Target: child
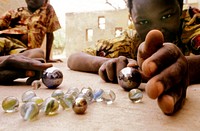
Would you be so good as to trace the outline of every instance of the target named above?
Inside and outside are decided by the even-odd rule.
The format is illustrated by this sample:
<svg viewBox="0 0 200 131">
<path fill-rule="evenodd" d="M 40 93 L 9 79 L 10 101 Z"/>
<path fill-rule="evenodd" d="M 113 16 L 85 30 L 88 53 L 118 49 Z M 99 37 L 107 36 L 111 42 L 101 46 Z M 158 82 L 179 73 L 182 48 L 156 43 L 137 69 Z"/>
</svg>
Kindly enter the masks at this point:
<svg viewBox="0 0 200 131">
<path fill-rule="evenodd" d="M 164 114 L 171 115 L 178 111 L 182 106 L 186 97 L 186 89 L 189 84 L 200 83 L 200 70 L 196 65 L 200 64 L 200 55 L 183 56 L 191 53 L 195 54 L 199 54 L 199 43 L 198 39 L 200 36 L 199 26 L 200 26 L 198 17 L 192 19 L 199 10 L 190 8 L 190 9 L 182 12 L 183 4 L 183 0 L 129 0 L 128 3 L 129 10 L 137 33 L 132 37 L 126 34 L 122 35 L 120 39 L 100 41 L 97 44 L 95 49 L 89 48 L 84 52 L 72 54 L 68 60 L 68 67 L 73 70 L 90 72 L 99 74 L 102 79 L 109 82 L 116 82 L 119 71 L 126 66 L 134 66 L 138 64 L 144 79 L 148 80 L 145 89 L 150 98 L 158 100 L 158 105 Z M 137 62 L 133 60 L 135 58 Z"/>
<path fill-rule="evenodd" d="M 45 37 L 46 34 L 46 40 L 47 38 L 46 47 L 46 54 L 45 54 L 47 63 L 48 62 L 54 62 L 54 60 L 50 60 L 50 54 L 54 38 L 53 32 L 60 28 L 60 25 L 57 17 L 55 12 L 53 8 L 50 4 L 47 3 L 48 0 L 25 0 L 27 7 L 21 7 L 15 10 L 11 10 L 6 12 L 3 16 L 0 17 L 0 42 L 1 46 L 0 50 L 0 54 L 2 54 L 2 47 L 6 48 L 6 51 L 4 48 L 4 54 L 9 54 L 17 52 L 22 50 L 24 49 L 16 49 L 15 51 L 16 46 L 23 48 L 31 49 L 36 48 L 40 48 Z"/>
</svg>

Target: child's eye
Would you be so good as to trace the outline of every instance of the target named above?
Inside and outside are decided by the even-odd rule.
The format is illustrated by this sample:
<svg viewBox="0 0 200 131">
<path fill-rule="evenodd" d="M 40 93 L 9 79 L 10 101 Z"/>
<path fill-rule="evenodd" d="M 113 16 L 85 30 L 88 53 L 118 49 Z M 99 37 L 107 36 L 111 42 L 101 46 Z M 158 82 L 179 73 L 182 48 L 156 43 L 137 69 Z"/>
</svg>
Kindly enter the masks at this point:
<svg viewBox="0 0 200 131">
<path fill-rule="evenodd" d="M 171 17 L 173 15 L 170 14 L 169 14 L 162 16 L 162 18 L 160 19 L 164 20 Z"/>
<path fill-rule="evenodd" d="M 142 25 L 147 24 L 150 22 L 146 20 L 141 20 L 143 21 L 139 21 L 138 24 Z"/>
</svg>

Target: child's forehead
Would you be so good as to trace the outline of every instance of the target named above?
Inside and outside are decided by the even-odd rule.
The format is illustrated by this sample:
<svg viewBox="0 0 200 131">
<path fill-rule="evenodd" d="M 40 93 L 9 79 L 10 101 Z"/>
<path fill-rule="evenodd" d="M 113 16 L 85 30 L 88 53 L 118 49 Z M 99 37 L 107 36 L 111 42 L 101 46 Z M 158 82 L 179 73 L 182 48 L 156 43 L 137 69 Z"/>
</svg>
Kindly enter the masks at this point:
<svg viewBox="0 0 200 131">
<path fill-rule="evenodd" d="M 155 9 L 160 8 L 160 9 L 168 7 L 168 8 L 176 6 L 177 7 L 178 7 L 177 5 L 179 4 L 178 0 L 132 0 L 132 8 L 136 8 L 134 10 L 136 9 L 137 11 L 142 10 L 146 10 L 148 8 Z"/>
<path fill-rule="evenodd" d="M 143 5 L 147 6 L 151 4 L 156 5 L 160 5 L 160 4 L 168 6 L 168 4 L 173 4 L 177 3 L 178 5 L 178 1 L 183 1 L 181 0 L 132 0 L 133 5 L 135 5 L 139 4 L 140 6 Z"/>
</svg>

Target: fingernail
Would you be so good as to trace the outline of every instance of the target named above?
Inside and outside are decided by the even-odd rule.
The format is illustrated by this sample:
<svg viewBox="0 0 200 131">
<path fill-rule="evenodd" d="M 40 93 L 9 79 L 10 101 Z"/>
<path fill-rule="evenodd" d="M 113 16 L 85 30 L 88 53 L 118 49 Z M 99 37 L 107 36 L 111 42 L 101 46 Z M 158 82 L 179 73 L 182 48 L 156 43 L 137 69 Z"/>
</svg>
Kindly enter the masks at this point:
<svg viewBox="0 0 200 131">
<path fill-rule="evenodd" d="M 155 84 L 157 88 L 157 96 L 159 96 L 163 93 L 164 89 L 164 88 L 163 84 L 159 81 L 155 83 Z"/>
<path fill-rule="evenodd" d="M 143 68 L 144 74 L 149 77 L 150 77 L 154 74 L 157 69 L 157 64 L 156 66 L 155 62 L 149 62 L 142 64 L 144 65 Z"/>
<path fill-rule="evenodd" d="M 157 64 L 156 66 L 155 62 L 149 62 L 148 66 L 149 64 L 149 68 L 150 72 L 152 75 L 157 69 Z"/>
<path fill-rule="evenodd" d="M 164 89 L 164 88 L 163 84 L 159 81 L 149 80 L 151 81 L 148 81 L 146 86 L 145 89 L 147 93 L 150 98 L 155 99 L 157 98 L 163 93 Z"/>
</svg>

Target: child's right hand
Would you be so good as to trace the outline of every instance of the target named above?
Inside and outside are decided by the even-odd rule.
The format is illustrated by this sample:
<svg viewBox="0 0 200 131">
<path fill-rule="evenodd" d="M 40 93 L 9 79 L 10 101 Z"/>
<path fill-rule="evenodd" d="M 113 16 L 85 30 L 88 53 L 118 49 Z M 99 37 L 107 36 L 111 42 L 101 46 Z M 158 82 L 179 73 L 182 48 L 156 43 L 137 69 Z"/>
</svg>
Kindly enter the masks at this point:
<svg viewBox="0 0 200 131">
<path fill-rule="evenodd" d="M 127 58 L 123 56 L 119 56 L 119 57 L 111 59 L 103 63 L 99 69 L 98 73 L 99 75 L 104 81 L 109 82 L 117 83 L 117 78 L 120 71 L 125 67 L 127 67 L 128 61 L 128 59 Z"/>
<path fill-rule="evenodd" d="M 186 91 L 188 84 L 189 80 L 188 75 L 188 63 L 185 57 L 181 52 L 177 46 L 172 43 L 164 43 L 164 39 L 162 34 L 160 31 L 156 30 L 152 30 L 147 34 L 145 42 L 144 42 L 139 46 L 137 60 L 143 74 L 149 79 L 146 85 L 145 89 L 146 91 L 148 96 L 153 99 L 157 99 L 158 100 L 158 104 L 161 109 L 165 114 L 170 115 L 171 115 L 180 109 L 182 106 L 186 96 Z"/>
</svg>

